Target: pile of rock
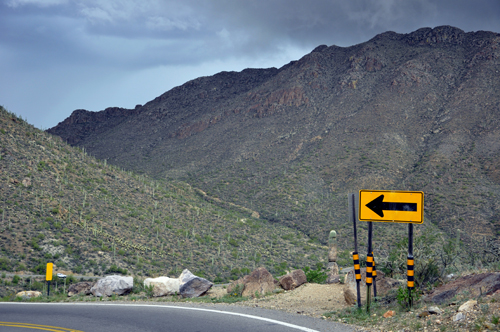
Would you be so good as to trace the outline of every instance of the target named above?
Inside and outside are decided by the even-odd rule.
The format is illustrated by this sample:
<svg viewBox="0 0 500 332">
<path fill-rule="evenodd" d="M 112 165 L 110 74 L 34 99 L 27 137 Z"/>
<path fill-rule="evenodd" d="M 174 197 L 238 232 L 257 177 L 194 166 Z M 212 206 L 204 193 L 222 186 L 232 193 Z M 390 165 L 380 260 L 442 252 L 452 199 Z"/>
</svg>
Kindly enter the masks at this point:
<svg viewBox="0 0 500 332">
<path fill-rule="evenodd" d="M 335 230 L 331 230 L 329 236 L 329 241 L 328 239 L 329 245 L 328 257 L 327 274 L 327 278 L 326 283 L 330 284 L 333 283 L 339 283 L 340 281 L 339 272 L 339 268 L 337 262 L 337 251 L 338 253 L 337 244 L 337 234 Z"/>
<path fill-rule="evenodd" d="M 147 287 L 152 287 L 153 296 L 156 297 L 179 294 L 185 298 L 190 298 L 202 296 L 213 286 L 213 283 L 203 278 L 194 275 L 187 269 L 185 269 L 178 278 L 161 277 L 155 278 L 146 278 L 143 285 Z"/>
<path fill-rule="evenodd" d="M 253 271 L 252 273 L 232 282 L 230 286 L 228 286 L 227 291 L 228 294 L 235 293 L 238 288 L 242 296 L 251 297 L 255 297 L 271 293 L 280 288 L 284 290 L 292 290 L 307 282 L 306 276 L 303 270 L 294 270 L 287 274 L 281 277 L 276 281 L 266 268 L 260 267 Z"/>
</svg>

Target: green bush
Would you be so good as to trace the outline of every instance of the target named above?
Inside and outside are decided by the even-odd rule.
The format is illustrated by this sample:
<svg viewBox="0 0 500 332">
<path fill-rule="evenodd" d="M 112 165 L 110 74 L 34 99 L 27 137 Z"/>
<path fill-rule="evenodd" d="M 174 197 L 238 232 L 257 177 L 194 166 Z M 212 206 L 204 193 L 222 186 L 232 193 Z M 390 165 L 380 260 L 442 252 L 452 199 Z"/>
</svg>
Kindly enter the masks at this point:
<svg viewBox="0 0 500 332">
<path fill-rule="evenodd" d="M 233 288 L 231 292 L 227 294 L 227 297 L 241 297 L 244 290 L 245 286 L 244 284 L 236 284 Z"/>
<path fill-rule="evenodd" d="M 115 265 L 111 265 L 107 270 L 106 273 L 119 273 L 125 275 L 126 275 L 128 271 L 125 269 L 120 268 Z"/>
<path fill-rule="evenodd" d="M 13 279 L 12 277 L 12 284 L 17 285 L 18 285 L 19 282 L 21 278 L 17 275 L 14 275 Z"/>
<path fill-rule="evenodd" d="M 411 295 L 412 300 L 413 304 L 420 300 L 420 292 L 415 288 L 414 288 L 409 292 L 407 287 L 405 286 L 401 286 L 398 288 L 397 295 L 397 301 L 400 306 L 400 307 L 404 309 L 409 308 L 409 304 L 410 296 Z"/>
<path fill-rule="evenodd" d="M 327 278 L 327 274 L 326 273 L 322 271 L 323 265 L 322 263 L 317 263 L 316 268 L 316 270 L 313 270 L 306 266 L 303 270 L 306 276 L 307 280 L 307 282 L 312 283 L 323 283 L 325 282 Z"/>
</svg>

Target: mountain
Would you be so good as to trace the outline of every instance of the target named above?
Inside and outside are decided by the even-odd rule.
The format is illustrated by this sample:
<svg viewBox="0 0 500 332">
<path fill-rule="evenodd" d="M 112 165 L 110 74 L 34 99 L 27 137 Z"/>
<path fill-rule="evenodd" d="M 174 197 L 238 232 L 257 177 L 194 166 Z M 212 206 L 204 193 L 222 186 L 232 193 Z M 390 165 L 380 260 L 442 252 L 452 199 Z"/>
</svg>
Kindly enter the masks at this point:
<svg viewBox="0 0 500 332">
<path fill-rule="evenodd" d="M 349 47 L 319 46 L 305 56 L 278 69 L 247 69 L 240 72 L 224 72 L 208 77 L 201 77 L 174 88 L 151 101 L 132 110 L 112 108 L 99 112 L 79 110 L 48 131 L 73 145 L 81 147 L 97 158 L 126 169 L 147 174 L 157 179 L 182 180 L 212 195 L 259 212 L 262 219 L 301 230 L 325 243 L 328 231 L 333 228 L 341 233 L 340 242 L 345 248 L 352 248 L 352 226 L 348 222 L 346 194 L 363 189 L 424 191 L 425 195 L 425 222 L 420 229 L 436 226 L 450 236 L 460 236 L 465 243 L 471 244 L 498 237 L 500 229 L 500 34 L 482 31 L 466 33 L 458 28 L 442 26 L 434 28 L 423 28 L 408 34 L 385 32 L 364 43 Z M 375 240 L 382 247 L 406 232 L 404 224 L 377 224 Z M 393 232 L 401 234 L 392 239 Z"/>
<path fill-rule="evenodd" d="M 209 196 L 200 190 L 180 181 L 156 180 L 144 175 L 135 174 L 89 156 L 83 149 L 72 147 L 60 139 L 35 128 L 0 106 L 0 271 L 32 271 L 44 274 L 47 262 L 54 262 L 54 272 L 100 275 L 107 273 L 125 273 L 137 276 L 152 276 L 165 275 L 177 277 L 184 268 L 218 282 L 240 277 L 256 267 L 263 266 L 277 275 L 289 267 L 313 266 L 326 260 L 328 249 L 297 230 L 260 219 L 256 212 Z M 6 296 L 5 290 L 1 288 L 0 297 Z"/>
</svg>

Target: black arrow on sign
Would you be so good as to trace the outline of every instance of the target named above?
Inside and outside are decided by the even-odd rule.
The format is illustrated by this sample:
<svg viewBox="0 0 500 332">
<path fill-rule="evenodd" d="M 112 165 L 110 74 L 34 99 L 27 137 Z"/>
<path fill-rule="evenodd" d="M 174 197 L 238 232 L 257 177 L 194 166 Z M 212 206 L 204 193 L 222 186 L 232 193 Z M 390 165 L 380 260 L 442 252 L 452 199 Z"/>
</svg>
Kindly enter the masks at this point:
<svg viewBox="0 0 500 332">
<path fill-rule="evenodd" d="M 367 204 L 365 205 L 380 217 L 384 217 L 384 210 L 389 211 L 417 211 L 417 203 L 383 202 L 384 196 L 385 195 L 381 195 L 376 198 Z"/>
</svg>

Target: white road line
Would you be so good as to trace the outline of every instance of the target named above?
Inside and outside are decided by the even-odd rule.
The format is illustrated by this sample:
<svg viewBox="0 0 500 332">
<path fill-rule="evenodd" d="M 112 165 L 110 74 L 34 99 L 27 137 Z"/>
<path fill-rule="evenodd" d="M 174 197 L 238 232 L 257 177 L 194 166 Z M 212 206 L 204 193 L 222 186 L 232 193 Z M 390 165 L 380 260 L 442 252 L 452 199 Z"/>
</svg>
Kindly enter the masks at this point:
<svg viewBox="0 0 500 332">
<path fill-rule="evenodd" d="M 4 302 L 0 304 L 16 304 L 21 305 L 25 304 L 32 305 L 87 305 L 96 306 L 94 305 L 108 306 L 112 305 L 113 306 L 138 307 L 144 308 L 147 307 L 153 307 L 175 309 L 180 309 L 198 311 L 211 312 L 216 313 L 236 316 L 259 320 L 268 322 L 284 326 L 307 332 L 319 332 L 319 331 L 312 329 L 288 323 L 268 318 L 260 317 L 247 314 L 229 312 L 218 310 L 206 309 L 202 308 L 184 307 L 179 306 L 157 305 L 143 304 L 145 305 L 135 304 L 113 304 L 91 303 L 33 303 L 11 302 Z"/>
</svg>

